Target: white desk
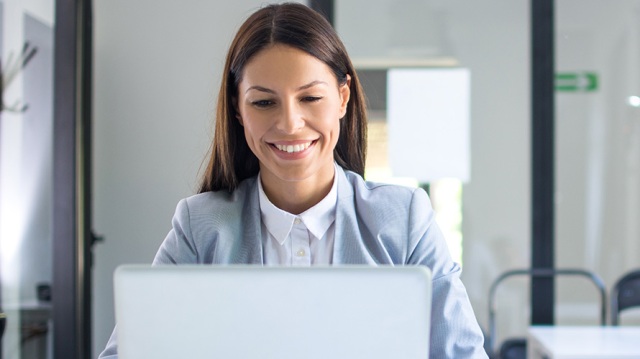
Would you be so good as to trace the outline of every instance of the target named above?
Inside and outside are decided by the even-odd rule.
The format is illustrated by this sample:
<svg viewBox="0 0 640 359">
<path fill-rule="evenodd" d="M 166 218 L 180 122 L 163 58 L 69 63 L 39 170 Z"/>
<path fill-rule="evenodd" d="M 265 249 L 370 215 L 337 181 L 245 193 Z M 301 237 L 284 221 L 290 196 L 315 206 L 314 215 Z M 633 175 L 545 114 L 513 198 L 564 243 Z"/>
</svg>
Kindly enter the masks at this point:
<svg viewBox="0 0 640 359">
<path fill-rule="evenodd" d="M 628 359 L 632 358 L 640 359 L 640 327 L 564 326 L 534 326 L 529 329 L 527 349 L 529 359 Z"/>
</svg>

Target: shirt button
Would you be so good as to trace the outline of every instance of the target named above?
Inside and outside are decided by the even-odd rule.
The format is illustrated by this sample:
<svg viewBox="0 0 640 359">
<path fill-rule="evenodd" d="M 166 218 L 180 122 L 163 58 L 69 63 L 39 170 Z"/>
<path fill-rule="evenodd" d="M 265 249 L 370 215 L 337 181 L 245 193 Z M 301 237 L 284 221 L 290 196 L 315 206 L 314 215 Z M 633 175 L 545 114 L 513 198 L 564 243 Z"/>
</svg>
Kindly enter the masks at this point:
<svg viewBox="0 0 640 359">
<path fill-rule="evenodd" d="M 299 218 L 295 218 L 294 223 L 295 224 L 297 225 L 301 223 L 301 220 Z"/>
<path fill-rule="evenodd" d="M 296 255 L 300 257 L 305 256 L 306 253 L 304 249 L 301 249 L 297 251 L 296 254 Z"/>
</svg>

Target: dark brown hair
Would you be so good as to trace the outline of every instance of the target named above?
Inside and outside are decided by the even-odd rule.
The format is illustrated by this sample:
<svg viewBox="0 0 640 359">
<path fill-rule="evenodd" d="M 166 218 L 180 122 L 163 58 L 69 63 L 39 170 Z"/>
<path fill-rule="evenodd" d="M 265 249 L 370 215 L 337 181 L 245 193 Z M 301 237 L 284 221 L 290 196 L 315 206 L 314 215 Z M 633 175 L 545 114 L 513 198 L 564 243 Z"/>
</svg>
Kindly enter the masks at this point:
<svg viewBox="0 0 640 359">
<path fill-rule="evenodd" d="M 294 3 L 271 4 L 253 13 L 240 27 L 230 47 L 226 60 L 218 99 L 214 137 L 210 151 L 210 158 L 201 182 L 199 192 L 226 190 L 232 192 L 242 180 L 256 175 L 259 170 L 259 162 L 248 146 L 245 139 L 243 129 L 236 117 L 236 111 L 233 102 L 237 94 L 244 68 L 248 61 L 261 50 L 273 44 L 283 44 L 297 48 L 315 57 L 326 64 L 332 70 L 340 84 L 346 83 L 347 75 L 351 75 L 350 90 L 350 98 L 345 116 L 340 122 L 340 135 L 334 151 L 334 158 L 339 165 L 363 176 L 365 167 L 367 122 L 366 117 L 366 106 L 363 92 L 354 68 L 343 44 L 329 22 L 321 15 L 304 5 Z"/>
</svg>

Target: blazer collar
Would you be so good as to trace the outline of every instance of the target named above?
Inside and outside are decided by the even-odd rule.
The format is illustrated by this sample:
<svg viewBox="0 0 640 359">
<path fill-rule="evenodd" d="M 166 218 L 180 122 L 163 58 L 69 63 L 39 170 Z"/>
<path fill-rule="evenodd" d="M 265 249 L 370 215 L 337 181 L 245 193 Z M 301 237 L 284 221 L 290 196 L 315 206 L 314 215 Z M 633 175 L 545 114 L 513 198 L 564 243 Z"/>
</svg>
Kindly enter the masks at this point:
<svg viewBox="0 0 640 359">
<path fill-rule="evenodd" d="M 336 166 L 337 187 L 338 195 L 336 209 L 334 250 L 331 263 L 338 265 L 345 264 L 376 264 L 375 260 L 370 254 L 366 247 L 366 238 L 372 236 L 361 232 L 361 227 L 356 210 L 357 203 L 354 188 L 356 184 L 351 182 L 361 181 L 359 176 L 350 172 L 346 172 L 342 167 Z M 231 263 L 251 263 L 264 265 L 264 261 L 262 241 L 261 217 L 259 203 L 259 191 L 256 177 L 247 180 L 247 186 L 245 204 L 242 213 L 244 224 L 242 231 L 242 237 L 232 254 Z"/>
</svg>

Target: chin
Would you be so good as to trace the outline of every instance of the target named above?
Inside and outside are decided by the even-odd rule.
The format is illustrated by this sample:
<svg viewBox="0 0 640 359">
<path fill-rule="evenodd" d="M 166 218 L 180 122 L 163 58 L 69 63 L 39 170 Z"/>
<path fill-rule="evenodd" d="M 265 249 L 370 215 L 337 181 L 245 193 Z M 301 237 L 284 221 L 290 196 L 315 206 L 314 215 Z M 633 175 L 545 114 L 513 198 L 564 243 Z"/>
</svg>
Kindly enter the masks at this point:
<svg viewBox="0 0 640 359">
<path fill-rule="evenodd" d="M 276 173 L 276 176 L 281 180 L 285 182 L 292 182 L 290 183 L 300 182 L 308 179 L 312 177 L 313 177 L 313 175 L 309 173 L 307 173 L 303 171 L 297 172 L 299 171 L 287 171 L 283 173 Z"/>
</svg>

